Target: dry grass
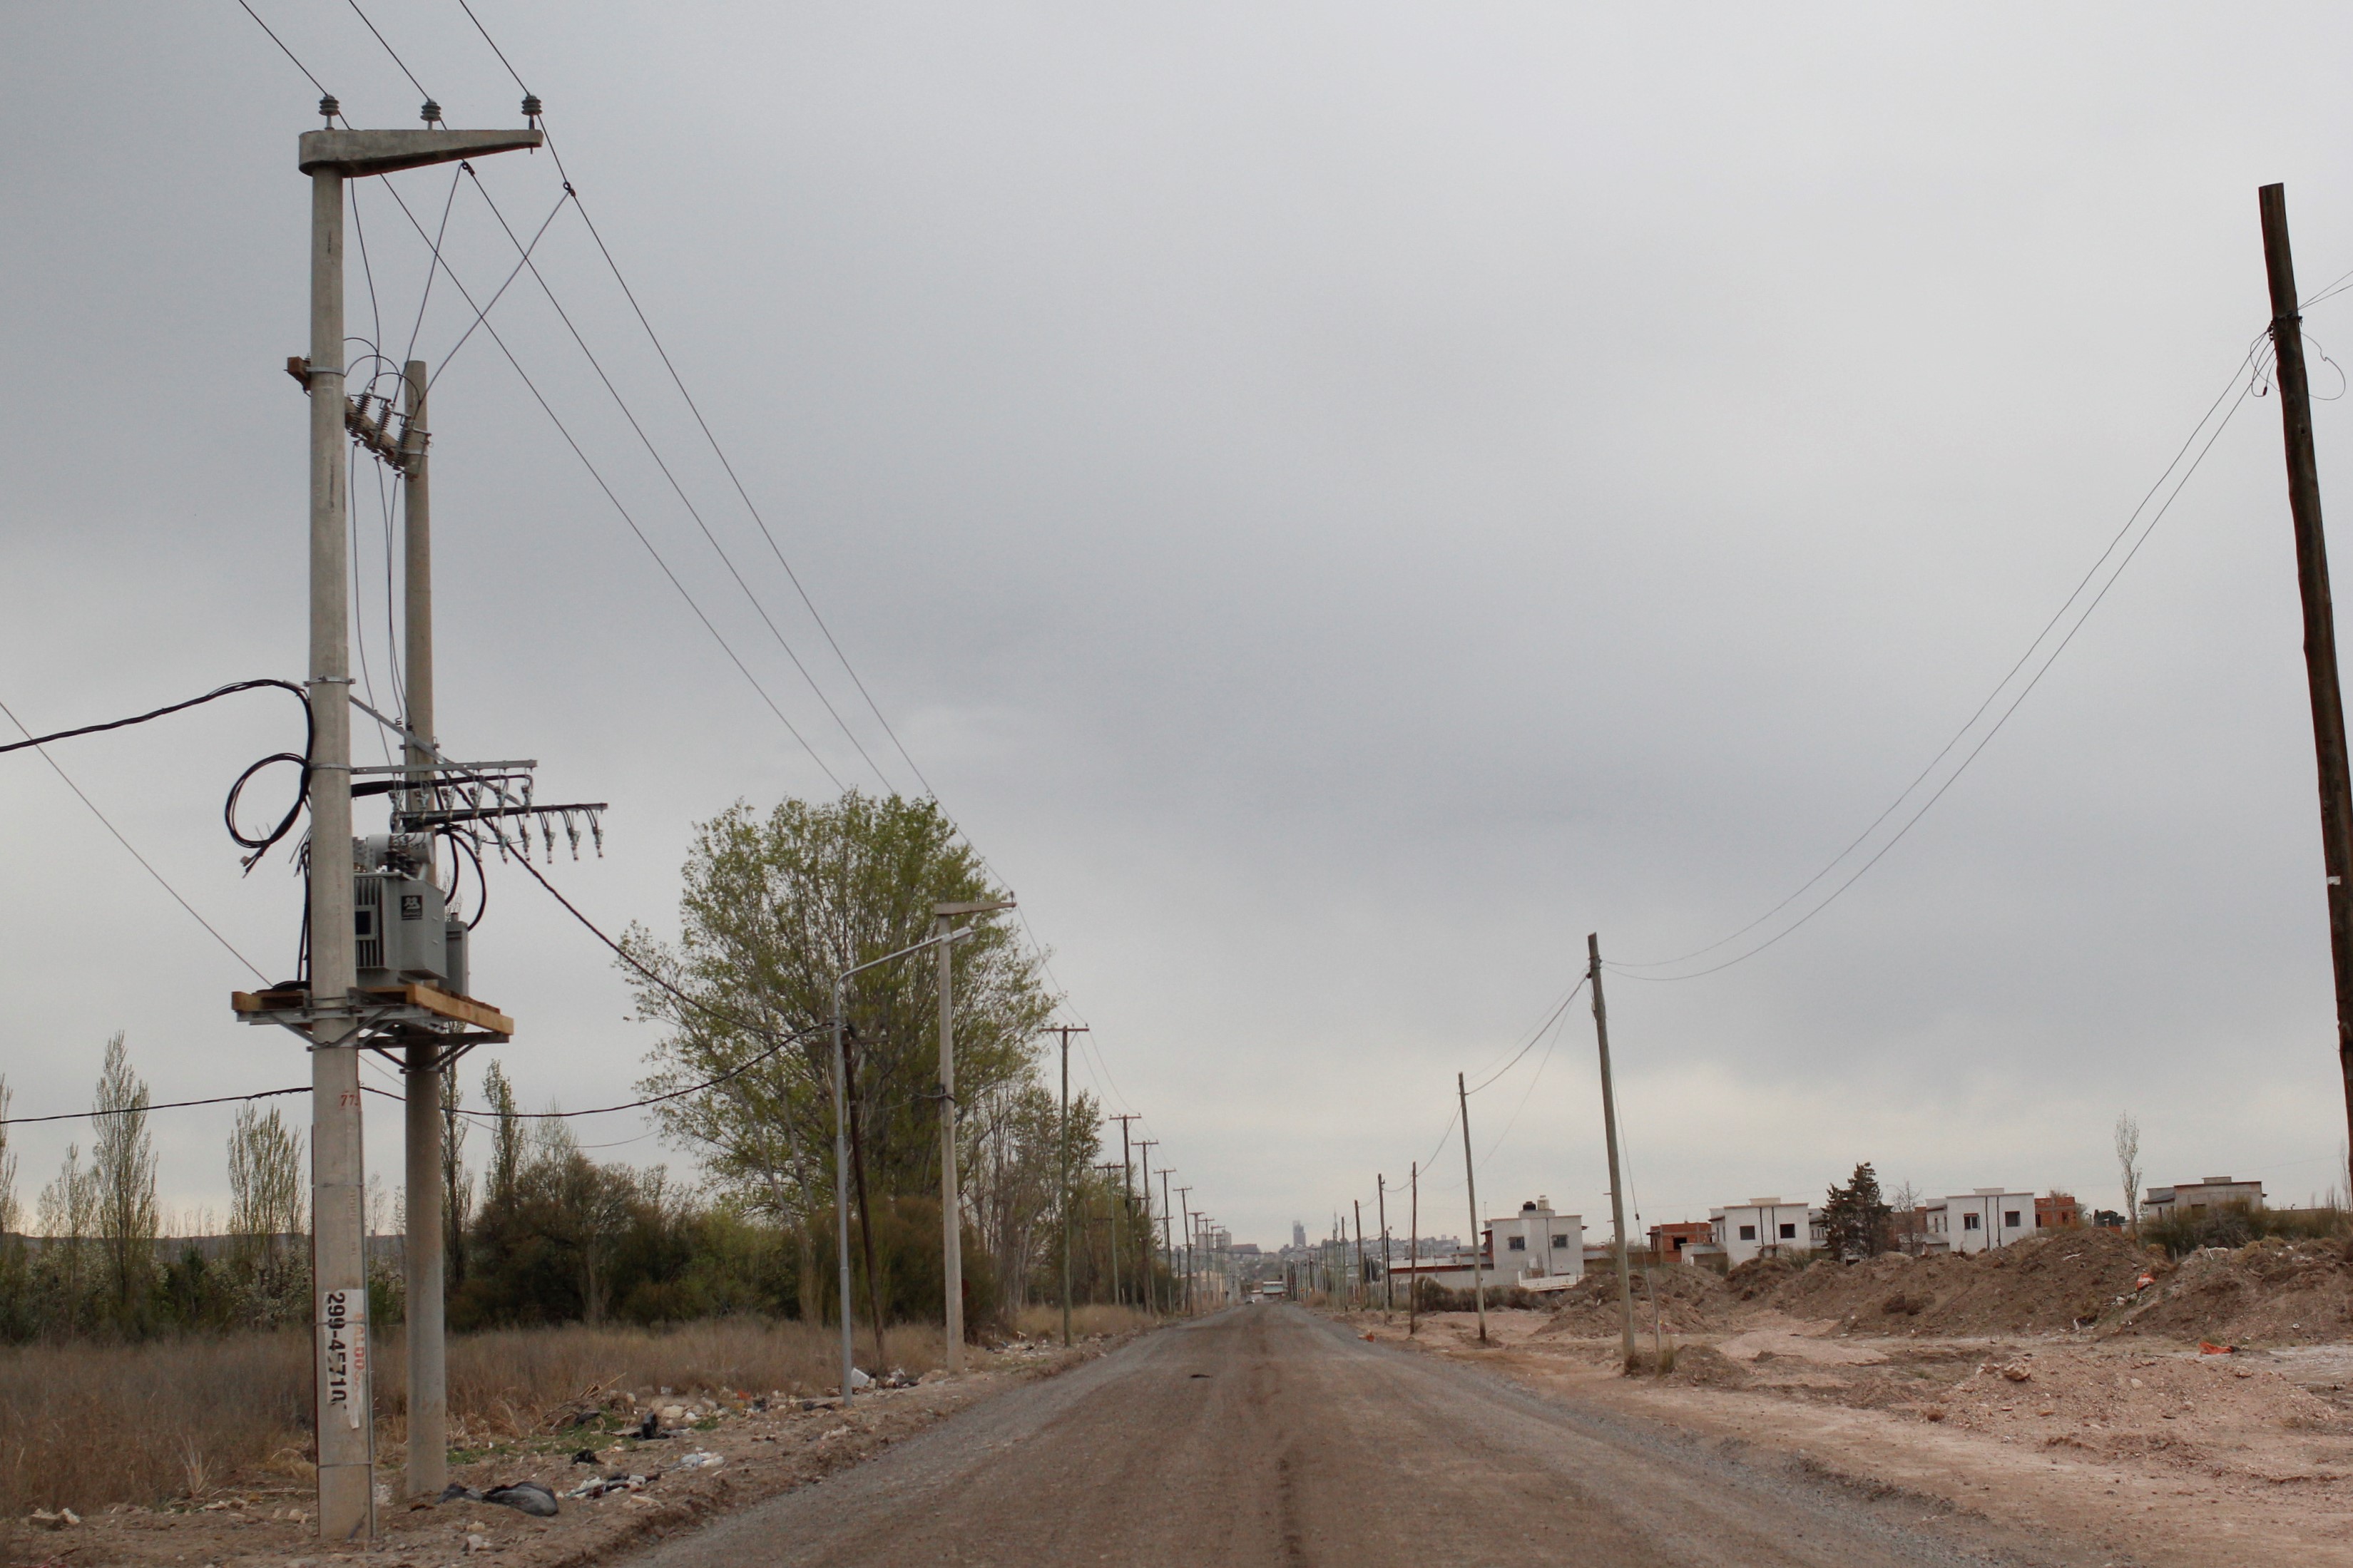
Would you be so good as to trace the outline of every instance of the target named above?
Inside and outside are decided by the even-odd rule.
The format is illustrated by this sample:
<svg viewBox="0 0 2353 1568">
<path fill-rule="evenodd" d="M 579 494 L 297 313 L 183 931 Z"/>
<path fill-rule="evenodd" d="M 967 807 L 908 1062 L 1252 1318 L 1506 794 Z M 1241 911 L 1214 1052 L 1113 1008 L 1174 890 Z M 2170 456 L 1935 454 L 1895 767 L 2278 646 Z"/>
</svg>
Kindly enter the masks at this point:
<svg viewBox="0 0 2353 1568">
<path fill-rule="evenodd" d="M 153 1505 L 272 1472 L 290 1479 L 310 1475 L 308 1335 L 293 1331 L 122 1345 L 64 1344 L 0 1348 L 0 1518 L 64 1505 L 82 1511 L 117 1501 Z M 737 1392 L 830 1393 L 839 1376 L 837 1331 L 794 1322 L 722 1320 L 662 1331 L 583 1326 L 495 1331 L 453 1338 L 448 1352 L 451 1442 L 460 1449 L 525 1439 L 559 1430 L 575 1410 L 624 1391 L 653 1400 L 666 1388 L 681 1395 Z M 406 1439 L 404 1363 L 397 1327 L 377 1347 L 378 1454 L 396 1463 Z M 919 1375 L 940 1363 L 939 1331 L 907 1324 L 889 1331 L 890 1365 Z M 859 1332 L 859 1363 L 873 1369 L 871 1334 Z"/>
<path fill-rule="evenodd" d="M 1140 1310 L 1122 1305 L 1090 1304 L 1073 1306 L 1071 1312 L 1072 1332 L 1080 1336 L 1113 1336 L 1148 1328 L 1155 1320 Z M 1024 1336 L 1038 1339 L 1059 1338 L 1061 1331 L 1061 1313 L 1059 1305 L 1034 1305 L 1020 1309 L 1014 1314 L 1014 1328 Z"/>
</svg>

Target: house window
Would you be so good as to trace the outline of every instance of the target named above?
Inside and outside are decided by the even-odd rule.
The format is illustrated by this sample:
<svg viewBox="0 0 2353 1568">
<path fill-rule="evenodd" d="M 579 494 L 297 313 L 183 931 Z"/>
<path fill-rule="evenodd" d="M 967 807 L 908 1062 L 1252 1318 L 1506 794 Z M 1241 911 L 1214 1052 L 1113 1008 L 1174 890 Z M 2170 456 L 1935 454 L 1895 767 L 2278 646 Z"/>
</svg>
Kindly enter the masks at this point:
<svg viewBox="0 0 2353 1568">
<path fill-rule="evenodd" d="M 1781 1239 L 1787 1240 L 1795 1238 L 1797 1227 L 1795 1224 L 1790 1222 L 1780 1223 L 1778 1229 L 1778 1235 Z"/>
<path fill-rule="evenodd" d="M 2021 1211 L 2005 1211 L 2004 1217 L 2005 1227 L 2015 1228 L 2021 1227 Z"/>
<path fill-rule="evenodd" d="M 1757 1227 L 1753 1225 L 1743 1225 L 1738 1227 L 1738 1238 L 1743 1241 L 1754 1242 L 1757 1238 Z"/>
<path fill-rule="evenodd" d="M 1980 1215 L 1974 1213 L 1969 1213 L 1963 1215 L 1963 1228 L 1967 1231 L 1972 1231 L 1979 1229 Z"/>
<path fill-rule="evenodd" d="M 1514 1236 L 1508 1238 L 1508 1250 L 1518 1252 L 1526 1250 L 1526 1244 L 1525 1237 Z"/>
<path fill-rule="evenodd" d="M 1552 1246 L 1556 1248 L 1567 1248 L 1569 1245 L 1569 1237 L 1566 1235 L 1554 1235 L 1552 1238 Z"/>
</svg>

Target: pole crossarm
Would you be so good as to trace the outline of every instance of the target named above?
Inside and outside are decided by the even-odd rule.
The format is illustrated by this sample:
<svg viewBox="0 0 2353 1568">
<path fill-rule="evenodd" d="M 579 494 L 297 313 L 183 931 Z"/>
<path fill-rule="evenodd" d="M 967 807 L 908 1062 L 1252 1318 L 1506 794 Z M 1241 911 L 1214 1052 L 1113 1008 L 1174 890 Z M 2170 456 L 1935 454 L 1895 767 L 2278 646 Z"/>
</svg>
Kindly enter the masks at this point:
<svg viewBox="0 0 2353 1568">
<path fill-rule="evenodd" d="M 544 132 L 538 130 L 344 130 L 311 131 L 301 134 L 298 164 L 302 174 L 332 173 L 349 178 L 361 178 L 515 150 L 535 150 L 544 144 Z"/>
</svg>

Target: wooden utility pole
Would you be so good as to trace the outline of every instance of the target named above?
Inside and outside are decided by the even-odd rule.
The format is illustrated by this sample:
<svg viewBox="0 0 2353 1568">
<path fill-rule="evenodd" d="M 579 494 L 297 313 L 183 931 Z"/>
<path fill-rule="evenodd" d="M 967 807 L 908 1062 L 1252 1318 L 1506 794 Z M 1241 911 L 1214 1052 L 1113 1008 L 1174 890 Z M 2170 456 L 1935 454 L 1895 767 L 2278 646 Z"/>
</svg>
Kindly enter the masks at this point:
<svg viewBox="0 0 2353 1568">
<path fill-rule="evenodd" d="M 1119 1256 L 1124 1245 L 1120 1210 L 1114 1209 L 1109 1217 L 1111 1235 L 1111 1270 L 1114 1305 L 1124 1304 L 1124 1298 L 1121 1284 Z M 1114 1167 L 1106 1163 L 1096 1167 L 1106 1174 Z M 1126 1171 L 1124 1165 L 1116 1168 Z"/>
<path fill-rule="evenodd" d="M 1189 1208 L 1189 1194 L 1193 1188 L 1183 1187 L 1176 1190 L 1180 1202 L 1180 1212 L 1185 1223 L 1184 1233 L 1187 1238 L 1183 1252 L 1184 1279 L 1182 1299 L 1182 1313 L 1188 1317 L 1194 1312 L 1194 1304 L 1192 1213 Z"/>
<path fill-rule="evenodd" d="M 1133 1159 L 1130 1123 L 1141 1118 L 1134 1112 L 1111 1118 L 1121 1123 L 1123 1146 L 1121 1202 L 1129 1222 L 1133 1225 Z"/>
<path fill-rule="evenodd" d="M 1176 1286 L 1176 1251 L 1174 1238 L 1175 1210 L 1170 1184 L 1174 1169 L 1165 1167 L 1161 1173 L 1163 1187 L 1162 1231 L 1163 1247 L 1171 1274 L 1168 1305 L 1172 1316 L 1178 1310 L 1178 1299 Z"/>
<path fill-rule="evenodd" d="M 1598 1041 L 1613 1221 L 1621 1306 L 1622 1363 L 1630 1373 L 1636 1363 L 1635 1321 L 1618 1128 L 1597 932 L 1588 934 L 1588 975 Z"/>
<path fill-rule="evenodd" d="M 2316 743 L 2327 894 L 2337 1012 L 2340 1075 L 2347 1101 L 2348 1129 L 2353 1129 L 2353 775 L 2348 773 L 2347 738 L 2333 623 L 2333 609 L 2309 403 L 2309 394 L 2283 184 L 2262 186 L 2259 201 L 2272 312 L 2271 332 L 2274 342 L 2305 631 L 2304 644 Z"/>
<path fill-rule="evenodd" d="M 1139 1237 L 1145 1288 L 1142 1294 L 1146 1310 L 1157 1317 L 1159 1310 L 1159 1289 L 1156 1271 L 1153 1265 L 1152 1232 L 1154 1224 L 1150 1203 L 1151 1174 L 1149 1165 L 1149 1149 L 1157 1145 L 1157 1140 L 1135 1140 L 1141 1163 L 1141 1184 L 1143 1201 L 1142 1224 Z"/>
<path fill-rule="evenodd" d="M 1061 1300 L 1062 1342 L 1066 1349 L 1071 1344 L 1071 1257 L 1069 1099 L 1069 1036 L 1074 1032 L 1087 1032 L 1087 1026 L 1051 1026 L 1060 1039 L 1060 1140 L 1061 1245 Z"/>
<path fill-rule="evenodd" d="M 1478 1320 L 1478 1338 L 1482 1344 L 1488 1342 L 1484 1308 L 1480 1222 L 1475 1194 L 1475 1173 L 1473 1170 L 1471 1136 L 1468 1124 L 1467 1096 L 1463 1074 L 1458 1072 L 1458 1091 L 1460 1116 L 1462 1129 L 1466 1174 L 1466 1189 L 1470 1213 L 1470 1246 L 1474 1300 Z"/>
<path fill-rule="evenodd" d="M 1356 1235 L 1356 1258 L 1352 1285 L 1352 1297 L 1361 1304 L 1368 1304 L 1368 1295 L 1364 1276 L 1365 1259 L 1364 1241 L 1361 1221 L 1361 1200 L 1352 1200 Z"/>
<path fill-rule="evenodd" d="M 1379 1231 L 1383 1252 L 1384 1318 L 1393 1310 L 1393 1290 L 1390 1284 L 1391 1275 L 1390 1238 L 1386 1220 L 1385 1175 L 1377 1173 L 1377 1197 Z"/>
<path fill-rule="evenodd" d="M 1419 1166 L 1416 1161 L 1409 1169 L 1409 1262 L 1412 1268 L 1409 1283 L 1409 1334 L 1411 1338 L 1418 1332 L 1417 1313 L 1417 1301 L 1419 1277 L 1418 1186 Z"/>
</svg>

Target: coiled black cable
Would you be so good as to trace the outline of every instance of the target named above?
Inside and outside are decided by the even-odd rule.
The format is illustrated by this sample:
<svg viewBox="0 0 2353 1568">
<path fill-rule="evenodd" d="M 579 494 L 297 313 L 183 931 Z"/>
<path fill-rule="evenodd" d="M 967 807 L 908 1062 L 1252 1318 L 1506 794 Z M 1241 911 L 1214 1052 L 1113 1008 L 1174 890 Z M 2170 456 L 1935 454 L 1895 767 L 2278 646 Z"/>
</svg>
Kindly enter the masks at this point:
<svg viewBox="0 0 2353 1568">
<path fill-rule="evenodd" d="M 300 685 L 271 677 L 231 683 L 200 696 L 132 717 L 70 729 L 0 745 L 0 754 L 43 746 L 49 742 L 137 725 L 240 692 L 268 688 L 287 690 L 304 705 L 306 733 L 303 752 L 281 752 L 260 759 L 243 771 L 229 789 L 224 806 L 224 822 L 234 842 L 251 852 L 242 862 L 248 871 L 293 828 L 307 803 L 311 774 L 309 754 L 315 747 L 315 718 L 307 691 Z M 238 828 L 235 812 L 243 786 L 263 768 L 280 763 L 292 763 L 301 770 L 295 799 L 280 820 L 260 837 L 248 837 Z"/>
</svg>

